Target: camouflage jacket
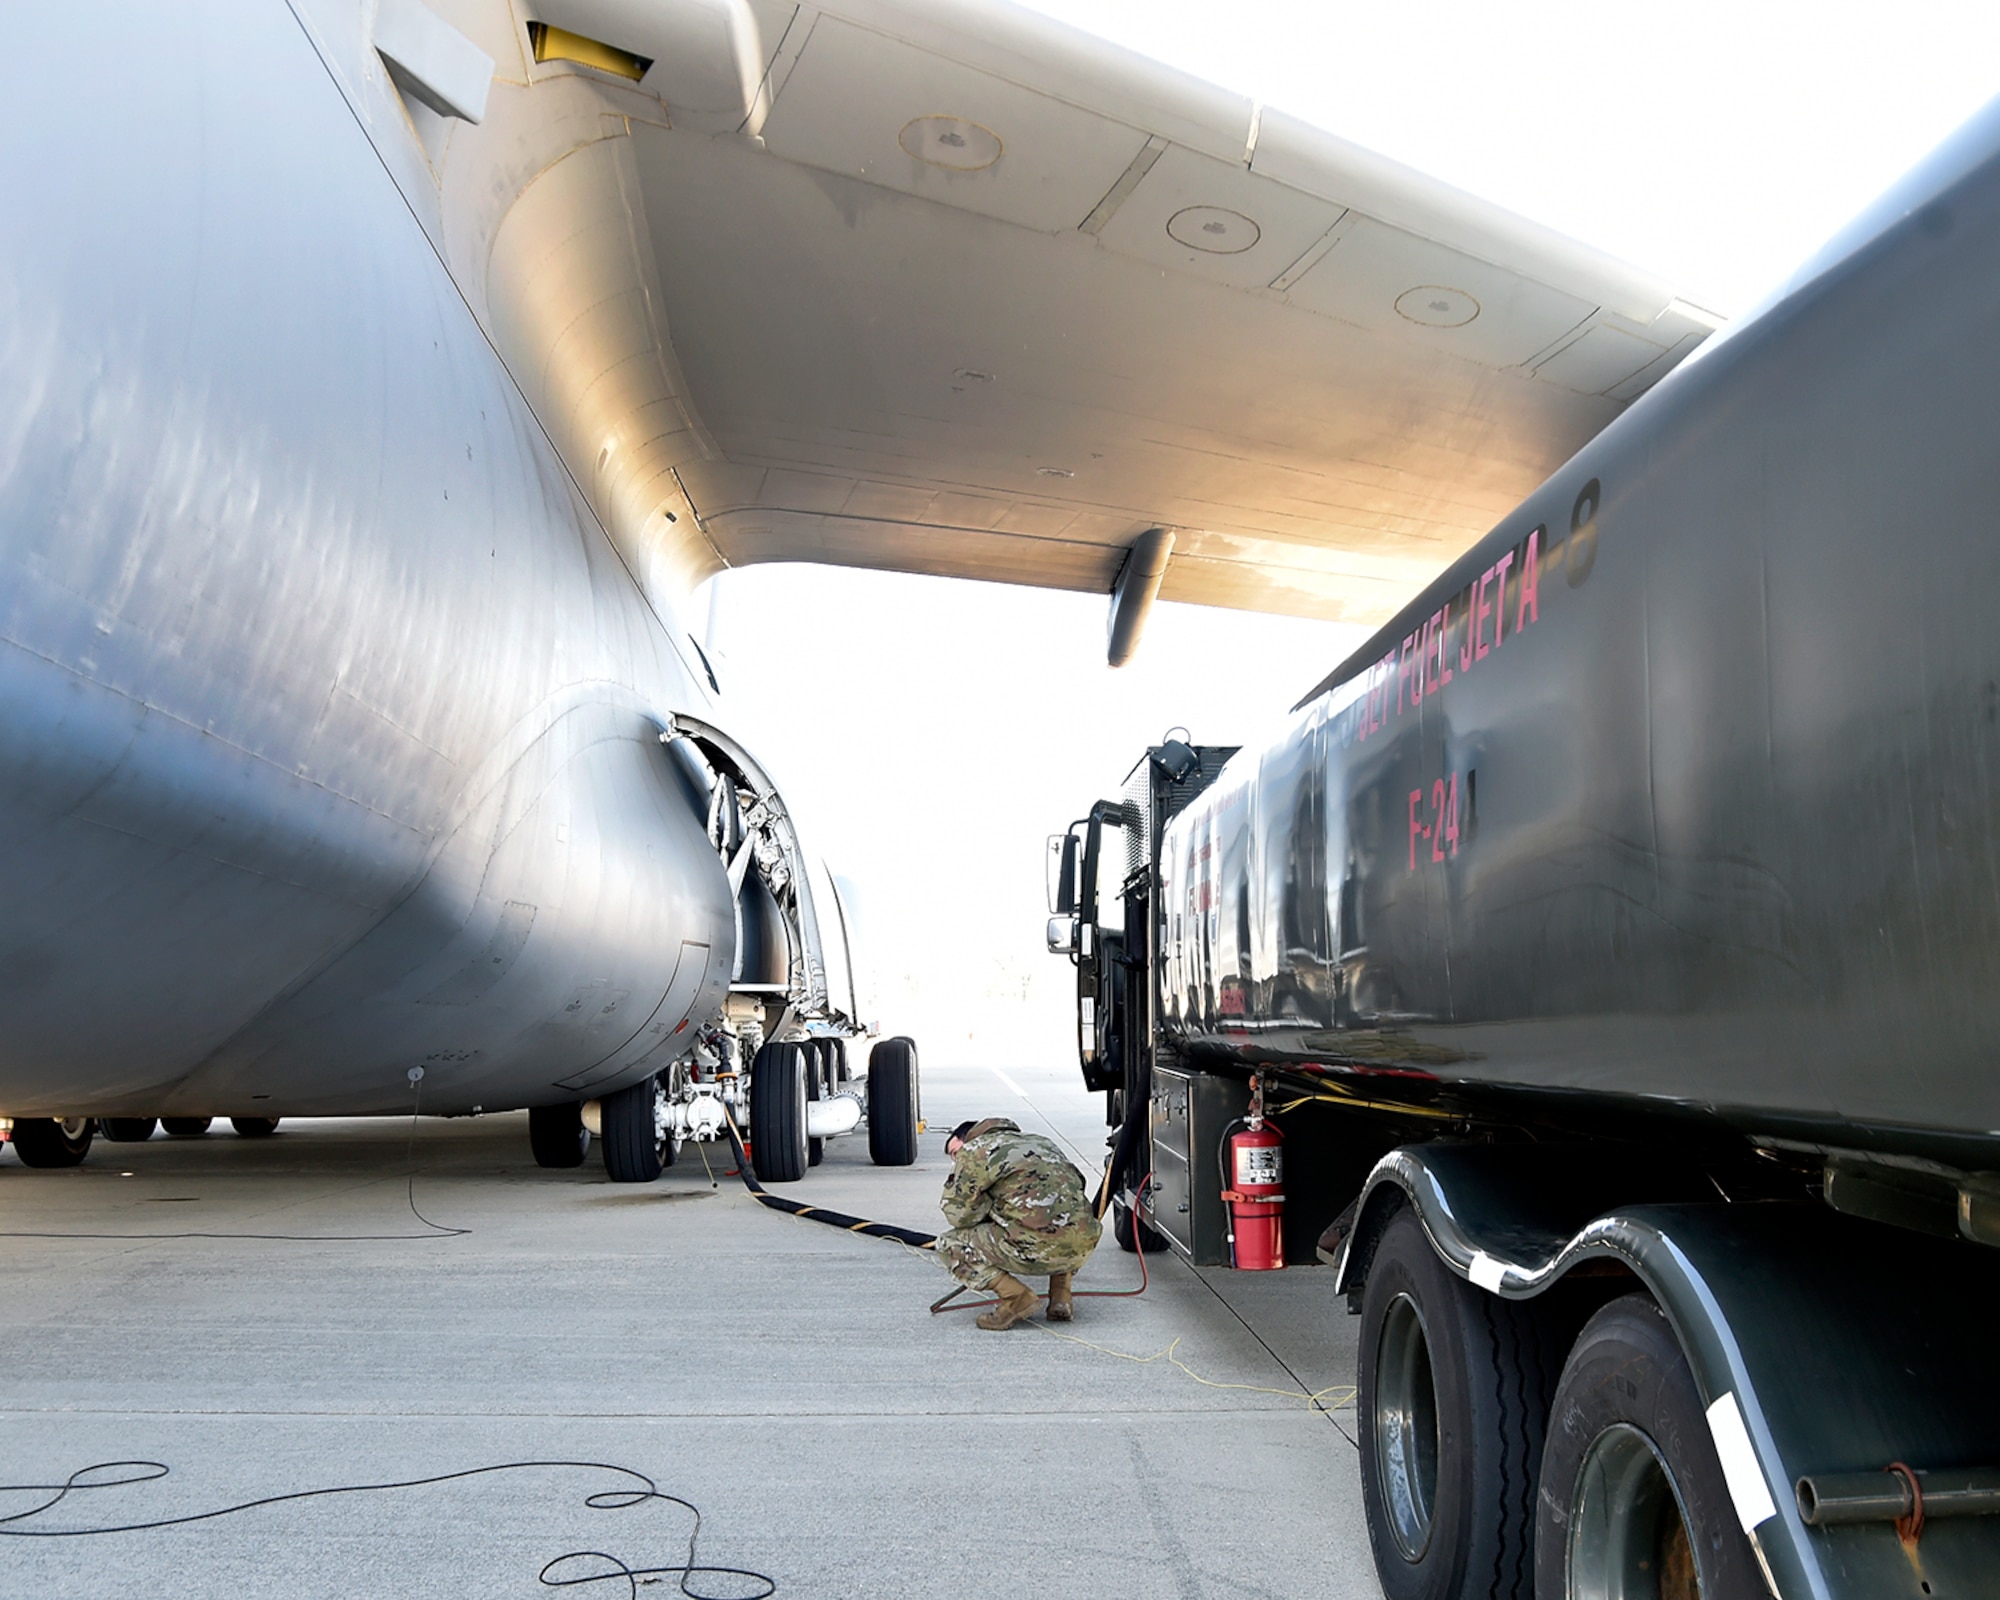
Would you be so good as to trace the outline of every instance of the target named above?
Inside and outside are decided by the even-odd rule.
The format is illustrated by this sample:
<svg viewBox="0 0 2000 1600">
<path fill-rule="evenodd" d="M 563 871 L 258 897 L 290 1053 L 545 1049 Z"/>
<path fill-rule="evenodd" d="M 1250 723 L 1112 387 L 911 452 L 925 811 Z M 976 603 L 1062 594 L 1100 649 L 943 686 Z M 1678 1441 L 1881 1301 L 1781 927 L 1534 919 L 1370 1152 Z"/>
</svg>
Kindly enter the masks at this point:
<svg viewBox="0 0 2000 1600">
<path fill-rule="evenodd" d="M 1010 1246 L 1025 1260 L 1041 1259 L 1054 1247 L 1059 1253 L 1078 1250 L 1087 1255 L 1102 1231 L 1086 1195 L 1082 1176 L 1051 1139 L 1022 1131 L 1013 1121 L 994 1117 L 977 1125 L 956 1155 L 939 1204 L 953 1228 L 966 1228 L 988 1220 L 998 1225 Z"/>
</svg>

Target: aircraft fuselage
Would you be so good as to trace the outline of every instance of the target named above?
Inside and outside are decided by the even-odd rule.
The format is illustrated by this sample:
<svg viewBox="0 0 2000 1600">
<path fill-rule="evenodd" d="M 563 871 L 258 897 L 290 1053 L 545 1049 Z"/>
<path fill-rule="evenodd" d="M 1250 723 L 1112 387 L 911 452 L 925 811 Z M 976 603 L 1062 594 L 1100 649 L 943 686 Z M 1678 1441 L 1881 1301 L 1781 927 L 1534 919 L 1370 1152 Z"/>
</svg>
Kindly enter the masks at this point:
<svg viewBox="0 0 2000 1600">
<path fill-rule="evenodd" d="M 641 1061 L 716 1005 L 734 955 L 733 899 L 702 824 L 699 777 L 658 742 L 671 712 L 705 705 L 664 621 L 619 560 L 296 18 L 280 6 L 121 11 L 107 53 L 85 45 L 93 20 L 66 7 L 29 20 L 21 61 L 101 58 L 102 78 L 84 117 L 63 74 L 13 71 L 0 107 L 0 141 L 18 154 L 0 175 L 8 238 L 0 272 L 0 864 L 0 1110 L 10 1115 L 359 1113 L 409 1109 L 413 1067 L 431 1112 L 569 1099 L 637 1078 Z"/>
</svg>

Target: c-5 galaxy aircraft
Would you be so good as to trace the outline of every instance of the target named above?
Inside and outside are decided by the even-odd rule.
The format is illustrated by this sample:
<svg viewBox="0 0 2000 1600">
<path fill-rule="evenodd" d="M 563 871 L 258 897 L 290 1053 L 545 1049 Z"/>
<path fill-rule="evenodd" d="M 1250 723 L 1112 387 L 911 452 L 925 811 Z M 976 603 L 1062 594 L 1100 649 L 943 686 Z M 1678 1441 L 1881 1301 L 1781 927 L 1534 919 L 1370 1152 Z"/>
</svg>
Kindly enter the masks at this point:
<svg viewBox="0 0 2000 1600">
<path fill-rule="evenodd" d="M 863 1032 L 838 899 L 745 738 L 778 709 L 728 703 L 692 630 L 697 588 L 728 566 L 801 559 L 1106 592 L 1110 661 L 1131 655 L 1153 597 L 1379 621 L 1696 346 L 1718 321 L 1638 272 L 1283 116 L 1006 5 L 951 0 L 207 0 L 193 7 L 71 3 L 14 15 L 0 81 L 0 863 L 0 1110 L 30 1165 L 80 1161 L 90 1140 L 300 1115 L 529 1109 L 537 1159 L 574 1165 L 596 1124 L 614 1178 L 649 1180 L 682 1142 L 747 1118 L 763 1176 L 799 1178 L 821 1139 L 866 1125 L 878 1161 L 915 1157 L 915 1048 L 887 1039 L 851 1071 L 845 1044 Z"/>
</svg>

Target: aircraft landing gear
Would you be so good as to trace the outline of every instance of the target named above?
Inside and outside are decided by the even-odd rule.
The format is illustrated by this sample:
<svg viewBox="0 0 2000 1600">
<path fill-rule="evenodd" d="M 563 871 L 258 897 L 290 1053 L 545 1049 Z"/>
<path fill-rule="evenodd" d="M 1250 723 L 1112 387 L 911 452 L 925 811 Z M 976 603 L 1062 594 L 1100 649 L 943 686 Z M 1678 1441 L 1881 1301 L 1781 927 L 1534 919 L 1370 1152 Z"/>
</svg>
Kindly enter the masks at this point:
<svg viewBox="0 0 2000 1600">
<path fill-rule="evenodd" d="M 575 1168 L 583 1162 L 590 1146 L 591 1135 L 582 1118 L 582 1105 L 577 1102 L 567 1102 L 552 1106 L 531 1107 L 529 1111 L 529 1128 L 531 1148 L 537 1165 L 546 1169 Z"/>
<path fill-rule="evenodd" d="M 233 1128 L 239 1136 L 254 1138 L 269 1136 L 278 1129 L 280 1118 L 232 1117 L 230 1121 Z"/>
<path fill-rule="evenodd" d="M 765 1043 L 753 1062 L 750 1090 L 751 1153 L 756 1174 L 762 1182 L 795 1182 L 804 1177 L 809 1161 L 809 1143 L 806 1130 L 809 1068 L 806 1045 L 787 1043 Z"/>
<path fill-rule="evenodd" d="M 917 1050 L 913 1040 L 900 1036 L 879 1042 L 870 1052 L 868 1109 L 870 1159 L 877 1165 L 908 1166 L 916 1162 L 920 1104 Z"/>
<path fill-rule="evenodd" d="M 657 1074 L 603 1098 L 600 1103 L 601 1143 L 606 1172 L 613 1182 L 651 1183 L 677 1158 L 678 1146 L 667 1119 L 665 1087 Z"/>
<path fill-rule="evenodd" d="M 55 1168 L 74 1167 L 83 1161 L 92 1143 L 94 1124 L 89 1118 L 26 1118 L 14 1120 L 12 1140 L 16 1154 L 25 1165 L 37 1168 Z"/>
<path fill-rule="evenodd" d="M 107 1117 L 98 1120 L 99 1130 L 107 1140 L 114 1142 L 143 1142 L 151 1138 L 157 1125 L 157 1119 L 153 1117 Z"/>
<path fill-rule="evenodd" d="M 164 1117 L 160 1119 L 161 1127 L 169 1136 L 182 1137 L 200 1136 L 207 1132 L 213 1121 L 213 1117 Z"/>
</svg>

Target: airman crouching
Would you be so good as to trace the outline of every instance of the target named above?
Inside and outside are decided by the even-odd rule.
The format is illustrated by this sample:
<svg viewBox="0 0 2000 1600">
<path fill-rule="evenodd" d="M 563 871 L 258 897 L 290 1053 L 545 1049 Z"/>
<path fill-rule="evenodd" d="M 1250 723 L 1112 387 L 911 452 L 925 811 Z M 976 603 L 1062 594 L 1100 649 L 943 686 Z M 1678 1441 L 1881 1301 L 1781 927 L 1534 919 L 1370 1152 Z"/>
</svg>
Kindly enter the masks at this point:
<svg viewBox="0 0 2000 1600">
<path fill-rule="evenodd" d="M 961 1123 L 947 1139 L 945 1150 L 954 1160 L 940 1203 L 950 1228 L 936 1239 L 936 1253 L 954 1277 L 972 1289 L 994 1291 L 1000 1304 L 976 1318 L 981 1329 L 1005 1330 L 1033 1313 L 1040 1299 L 1017 1275 L 1049 1275 L 1048 1318 L 1068 1322 L 1072 1317 L 1071 1278 L 1097 1244 L 1102 1228 L 1085 1193 L 1083 1177 L 1051 1139 L 1025 1132 L 1006 1118 Z"/>
</svg>

